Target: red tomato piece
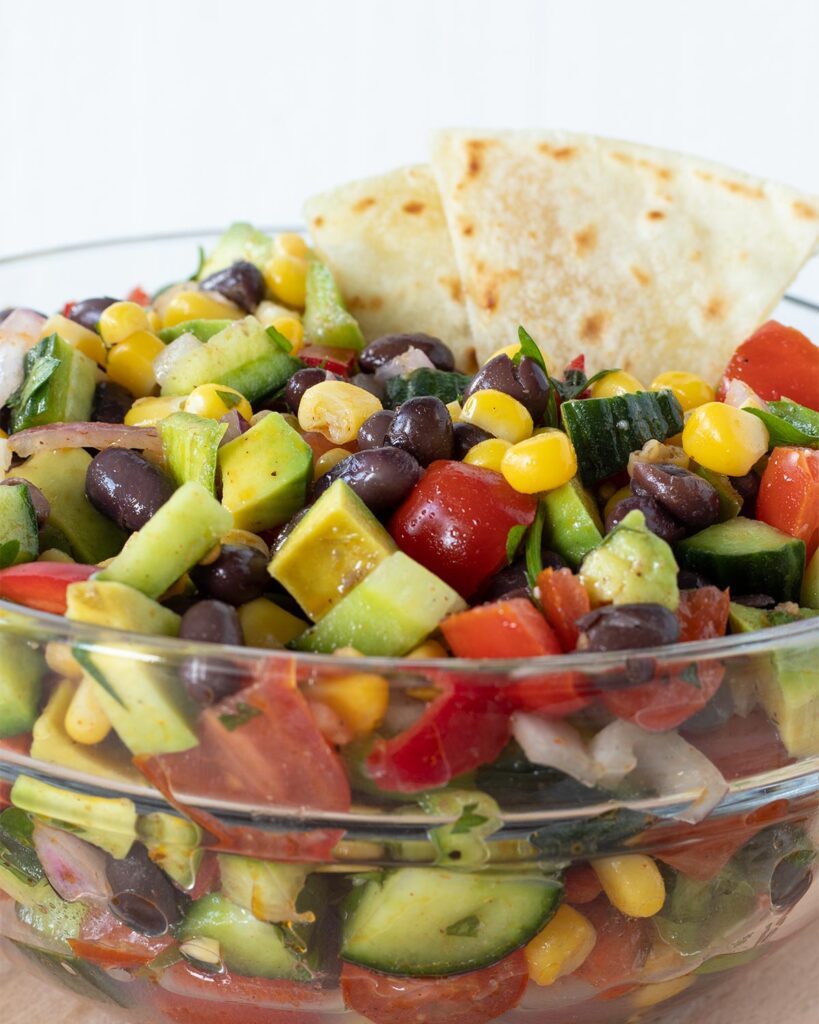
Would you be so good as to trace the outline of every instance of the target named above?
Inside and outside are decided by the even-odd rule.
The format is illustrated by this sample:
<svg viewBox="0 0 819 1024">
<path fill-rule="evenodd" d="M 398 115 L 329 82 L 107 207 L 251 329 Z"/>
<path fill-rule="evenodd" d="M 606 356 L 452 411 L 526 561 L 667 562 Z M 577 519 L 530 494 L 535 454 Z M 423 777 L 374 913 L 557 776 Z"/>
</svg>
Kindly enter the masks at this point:
<svg viewBox="0 0 819 1024">
<path fill-rule="evenodd" d="M 680 591 L 680 603 L 676 613 L 680 624 L 680 642 L 708 639 L 725 635 L 730 611 L 730 595 L 728 591 L 723 591 L 716 587 L 708 586 L 694 589 Z"/>
<path fill-rule="evenodd" d="M 151 297 L 145 290 L 138 286 L 136 286 L 128 293 L 127 300 L 145 307 L 149 305 L 151 301 Z"/>
<path fill-rule="evenodd" d="M 436 461 L 431 464 L 425 475 L 392 517 L 389 528 L 400 549 L 446 582 L 466 598 L 470 596 L 507 563 L 507 535 L 514 526 L 530 526 L 535 517 L 537 505 L 536 497 L 517 493 L 498 472 L 453 461 Z"/>
<path fill-rule="evenodd" d="M 341 984 L 345 1005 L 376 1024 L 488 1024 L 518 1004 L 528 982 L 528 970 L 524 954 L 520 951 L 487 968 L 458 975 L 438 978 L 393 977 L 345 963 L 342 967 Z"/>
<path fill-rule="evenodd" d="M 811 558 L 819 545 L 819 451 L 793 447 L 780 447 L 773 450 L 762 476 L 756 504 L 756 517 L 770 525 L 805 542 L 807 559 Z"/>
<path fill-rule="evenodd" d="M 819 412 L 819 349 L 801 332 L 772 320 L 763 325 L 735 351 L 727 366 L 716 397 L 723 400 L 728 383 L 732 379 L 742 380 L 765 401 L 777 400 L 784 396 Z"/>
<path fill-rule="evenodd" d="M 73 309 L 77 302 L 72 300 L 65 303 L 62 312 L 62 316 L 69 318 Z"/>
<path fill-rule="evenodd" d="M 107 910 L 93 909 L 83 919 L 79 938 L 67 940 L 76 956 L 104 968 L 118 967 L 127 969 L 143 966 L 149 963 L 176 941 L 172 935 L 153 937 L 146 936 L 132 930 Z"/>
<path fill-rule="evenodd" d="M 607 708 L 616 716 L 631 722 L 651 732 L 663 732 L 675 728 L 704 707 L 719 689 L 725 673 L 724 667 L 718 661 L 704 661 L 696 664 L 681 665 L 673 671 L 664 672 L 652 682 L 644 685 L 602 692 L 602 699 Z"/>
<path fill-rule="evenodd" d="M 319 367 L 330 371 L 346 378 L 354 373 L 357 360 L 357 354 L 354 350 L 337 348 L 321 345 L 307 345 L 298 353 L 298 357 L 307 367 Z"/>
<path fill-rule="evenodd" d="M 442 632 L 454 654 L 464 658 L 525 658 L 559 654 L 563 652 L 555 634 L 544 618 L 526 598 L 521 597 L 483 605 L 449 616 L 441 625 Z"/>
<path fill-rule="evenodd" d="M 581 862 L 571 865 L 566 871 L 564 877 L 564 897 L 566 902 L 571 905 L 582 905 L 593 902 L 602 894 L 602 888 L 597 875 L 589 864 Z"/>
<path fill-rule="evenodd" d="M 573 976 L 603 990 L 632 984 L 636 980 L 635 976 L 646 960 L 650 947 L 650 930 L 652 926 L 645 920 L 626 917 L 613 907 L 605 897 L 601 896 L 594 902 L 584 905 L 581 912 L 596 929 L 597 940 L 590 954 Z"/>
<path fill-rule="evenodd" d="M 576 620 L 590 611 L 590 601 L 586 590 L 579 578 L 566 568 L 558 570 L 547 568 L 540 573 L 537 579 L 537 585 L 545 616 L 559 638 L 564 652 L 575 651 L 579 635 Z"/>
<path fill-rule="evenodd" d="M 0 599 L 6 599 L 33 609 L 59 614 L 66 614 L 66 590 L 71 583 L 87 580 L 90 576 L 99 571 L 98 567 L 72 563 L 32 562 L 0 570 Z"/>
</svg>

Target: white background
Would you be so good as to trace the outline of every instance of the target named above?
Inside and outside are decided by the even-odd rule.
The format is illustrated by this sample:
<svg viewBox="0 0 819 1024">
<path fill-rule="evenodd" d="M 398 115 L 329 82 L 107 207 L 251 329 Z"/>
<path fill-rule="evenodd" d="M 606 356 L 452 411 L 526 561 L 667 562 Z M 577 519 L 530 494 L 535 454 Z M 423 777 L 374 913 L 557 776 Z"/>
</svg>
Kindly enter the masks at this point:
<svg viewBox="0 0 819 1024">
<path fill-rule="evenodd" d="M 113 235 L 225 224 L 238 218 L 268 223 L 297 221 L 304 196 L 337 182 L 424 158 L 428 130 L 441 125 L 562 127 L 592 131 L 691 151 L 819 193 L 819 0 L 470 0 L 229 0 L 143 0 L 139 3 L 114 0 L 0 0 L 0 254 Z"/>
</svg>

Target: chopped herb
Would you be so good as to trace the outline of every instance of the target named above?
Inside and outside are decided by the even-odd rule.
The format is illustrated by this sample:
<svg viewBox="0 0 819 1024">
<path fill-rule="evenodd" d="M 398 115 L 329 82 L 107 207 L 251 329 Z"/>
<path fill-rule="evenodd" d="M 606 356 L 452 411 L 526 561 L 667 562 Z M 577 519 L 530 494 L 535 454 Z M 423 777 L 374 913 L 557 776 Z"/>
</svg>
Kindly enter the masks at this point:
<svg viewBox="0 0 819 1024">
<path fill-rule="evenodd" d="M 539 502 L 536 516 L 527 536 L 525 552 L 527 576 L 530 588 L 533 592 L 537 582 L 537 578 L 543 568 L 542 555 L 542 538 L 546 512 L 546 508 L 543 502 Z"/>
<path fill-rule="evenodd" d="M 476 813 L 477 803 L 472 803 L 465 806 L 461 815 L 453 825 L 450 831 L 450 835 L 463 834 L 469 832 L 472 828 L 477 828 L 487 823 L 490 820 L 486 816 Z"/>
<path fill-rule="evenodd" d="M 269 338 L 276 344 L 279 349 L 288 354 L 292 351 L 292 346 L 288 339 L 272 326 L 266 327 L 266 332 Z"/>
<path fill-rule="evenodd" d="M 220 714 L 219 719 L 223 726 L 229 731 L 233 731 L 240 727 L 261 714 L 261 710 L 245 703 L 237 704 L 235 712 Z"/>
<path fill-rule="evenodd" d="M 197 248 L 198 260 L 196 269 L 188 279 L 192 281 L 198 280 L 204 268 L 206 258 L 204 246 L 199 245 Z"/>
<path fill-rule="evenodd" d="M 216 390 L 217 395 L 228 409 L 234 409 L 242 400 L 242 396 L 229 391 Z"/>
<path fill-rule="evenodd" d="M 60 365 L 60 360 L 54 356 L 43 354 L 47 347 L 55 342 L 57 335 L 53 334 L 40 342 L 26 355 L 25 364 L 25 379 L 21 386 L 9 400 L 7 404 L 13 408 L 19 408 L 25 406 L 48 381 Z"/>
<path fill-rule="evenodd" d="M 27 883 L 36 883 L 44 877 L 44 873 L 33 845 L 33 825 L 27 814 L 19 809 L 11 807 L 0 813 L 0 865 L 14 873 L 16 877 Z"/>
<path fill-rule="evenodd" d="M 686 682 L 700 689 L 701 685 L 697 667 L 695 663 L 689 663 L 680 673 L 680 678 Z"/>
<path fill-rule="evenodd" d="M 518 366 L 524 357 L 530 358 L 540 366 L 544 373 L 548 375 L 548 370 L 542 352 L 539 347 L 523 326 L 519 326 L 518 331 L 520 346 L 518 351 L 513 358 L 514 365 Z"/>
<path fill-rule="evenodd" d="M 771 402 L 767 411 L 748 406 L 744 409 L 761 420 L 769 432 L 769 449 L 784 445 L 819 448 L 819 414 L 787 399 L 776 402 Z"/>
<path fill-rule="evenodd" d="M 480 924 L 480 919 L 475 915 L 469 915 L 455 922 L 446 929 L 446 934 L 451 936 L 462 937 L 476 937 Z"/>
<path fill-rule="evenodd" d="M 772 627 L 788 624 L 801 620 L 802 616 L 798 615 L 779 609 L 774 609 L 768 612 L 769 625 Z"/>
<path fill-rule="evenodd" d="M 506 550 L 507 564 L 511 564 L 515 558 L 527 529 L 525 525 L 519 524 L 512 527 L 507 535 Z"/>
</svg>

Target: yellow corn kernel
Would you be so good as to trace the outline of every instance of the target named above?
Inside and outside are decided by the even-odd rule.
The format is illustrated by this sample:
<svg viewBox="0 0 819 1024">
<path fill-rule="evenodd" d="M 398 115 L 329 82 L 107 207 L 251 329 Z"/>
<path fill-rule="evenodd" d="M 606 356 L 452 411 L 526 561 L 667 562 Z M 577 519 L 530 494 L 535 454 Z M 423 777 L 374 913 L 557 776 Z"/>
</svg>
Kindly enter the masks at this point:
<svg viewBox="0 0 819 1024">
<path fill-rule="evenodd" d="M 305 303 L 307 270 L 308 264 L 306 258 L 275 250 L 273 255 L 262 270 L 267 288 L 277 300 L 291 307 L 303 308 Z"/>
<path fill-rule="evenodd" d="M 680 403 L 684 412 L 692 410 L 703 404 L 714 401 L 715 397 L 715 390 L 710 384 L 697 375 L 684 371 L 667 371 L 655 377 L 650 386 L 649 390 L 656 391 L 664 389 L 670 389 Z"/>
<path fill-rule="evenodd" d="M 150 307 L 146 310 L 148 319 L 149 330 L 154 333 L 158 333 L 162 326 L 162 318 L 157 310 Z"/>
<path fill-rule="evenodd" d="M 284 337 L 290 343 L 291 347 L 290 354 L 295 355 L 304 347 L 304 329 L 302 321 L 296 316 L 292 315 L 276 317 L 270 325 Z"/>
<path fill-rule="evenodd" d="M 682 436 L 683 448 L 688 456 L 706 469 L 731 476 L 741 476 L 749 472 L 752 467 L 767 451 L 769 440 L 768 432 L 762 421 L 750 413 L 719 402 L 711 402 L 700 406 L 691 412 L 685 425 Z"/>
<path fill-rule="evenodd" d="M 216 293 L 204 291 L 186 290 L 175 294 L 165 306 L 163 313 L 163 327 L 171 327 L 189 320 L 200 319 L 237 319 L 243 315 L 242 311 L 234 304 Z"/>
<path fill-rule="evenodd" d="M 306 240 L 299 233 L 285 232 L 275 236 L 273 240 L 273 249 L 274 253 L 280 253 L 303 259 L 307 258 L 309 254 L 309 249 Z"/>
<path fill-rule="evenodd" d="M 37 562 L 64 563 L 73 563 L 74 559 L 64 551 L 56 548 L 48 548 L 40 553 L 37 558 Z"/>
<path fill-rule="evenodd" d="M 200 385 L 193 390 L 184 402 L 183 411 L 205 418 L 218 420 L 229 412 L 234 409 L 246 420 L 250 421 L 253 416 L 252 407 L 245 397 L 236 389 L 223 385 L 210 383 Z"/>
<path fill-rule="evenodd" d="M 109 348 L 125 340 L 137 332 L 146 332 L 150 330 L 150 325 L 148 315 L 144 307 L 136 303 L 128 301 L 119 301 L 109 306 L 101 313 L 98 325 L 98 331 L 102 339 Z"/>
<path fill-rule="evenodd" d="M 360 737 L 368 735 L 376 729 L 383 719 L 386 713 L 389 700 L 389 685 L 387 679 L 379 675 L 368 673 L 354 673 L 340 678 L 320 680 L 309 689 L 308 695 L 322 702 L 330 707 L 355 736 Z"/>
<path fill-rule="evenodd" d="M 111 730 L 111 723 L 98 701 L 94 689 L 95 684 L 90 677 L 84 675 L 67 709 L 64 724 L 67 735 L 76 742 L 88 745 L 94 745 L 104 740 Z"/>
<path fill-rule="evenodd" d="M 246 646 L 273 649 L 279 649 L 299 635 L 307 628 L 307 623 L 283 609 L 267 598 L 261 597 L 239 607 L 238 612 Z"/>
<path fill-rule="evenodd" d="M 303 431 L 319 431 L 337 445 L 347 444 L 356 438 L 359 428 L 369 416 L 382 409 L 381 402 L 369 392 L 350 383 L 342 381 L 324 381 L 309 388 L 301 399 L 298 412 L 298 424 Z"/>
<path fill-rule="evenodd" d="M 531 415 L 523 405 L 506 393 L 493 389 L 484 389 L 474 393 L 467 398 L 461 411 L 461 421 L 472 423 L 497 437 L 515 444 L 531 436 L 534 428 Z"/>
<path fill-rule="evenodd" d="M 220 542 L 222 546 L 229 545 L 251 547 L 261 552 L 265 557 L 269 558 L 270 554 L 270 549 L 263 539 L 253 532 L 234 528 L 221 537 Z"/>
<path fill-rule="evenodd" d="M 429 659 L 448 658 L 448 653 L 442 644 L 434 640 L 427 640 L 404 656 L 411 659 Z"/>
<path fill-rule="evenodd" d="M 314 479 L 317 479 L 325 474 L 336 465 L 351 455 L 348 450 L 341 448 L 334 448 L 325 452 L 315 461 L 314 468 Z"/>
<path fill-rule="evenodd" d="M 617 490 L 609 497 L 604 506 L 603 513 L 604 522 L 613 508 L 621 501 L 633 496 L 630 486 L 627 485 Z"/>
<path fill-rule="evenodd" d="M 445 405 L 448 411 L 453 424 L 459 422 L 461 413 L 461 406 L 457 399 Z"/>
<path fill-rule="evenodd" d="M 167 396 L 165 397 L 146 397 L 137 399 L 124 417 L 124 424 L 130 426 L 152 426 L 174 413 L 182 410 L 186 396 Z"/>
<path fill-rule="evenodd" d="M 45 662 L 49 669 L 60 677 L 72 680 L 80 680 L 83 675 L 83 670 L 79 663 L 74 656 L 70 645 L 51 640 L 45 647 Z"/>
<path fill-rule="evenodd" d="M 152 363 L 164 349 L 163 343 L 154 335 L 146 331 L 141 331 L 131 335 L 124 341 L 116 345 L 109 351 L 107 370 L 110 380 L 124 387 L 136 397 L 146 397 L 156 388 L 156 379 Z"/>
<path fill-rule="evenodd" d="M 697 977 L 692 972 L 685 975 L 665 981 L 642 986 L 630 996 L 631 1004 L 638 1009 L 645 1009 L 656 1005 L 680 994 L 693 984 Z"/>
<path fill-rule="evenodd" d="M 662 909 L 666 895 L 663 878 L 653 859 L 637 853 L 599 859 L 592 862 L 592 866 L 610 902 L 625 915 L 637 918 L 653 917 Z"/>
<path fill-rule="evenodd" d="M 513 359 L 518 354 L 520 347 L 519 343 L 509 344 L 494 351 L 486 361 L 487 362 L 500 355 L 506 355 Z M 554 364 L 545 351 L 538 345 L 549 375 L 554 375 Z"/>
<path fill-rule="evenodd" d="M 537 934 L 524 948 L 530 979 L 541 987 L 551 985 L 559 978 L 569 974 L 578 969 L 586 959 L 596 943 L 596 931 L 590 922 L 574 908 L 563 904 L 542 931 Z"/>
<path fill-rule="evenodd" d="M 107 355 L 105 346 L 99 335 L 67 317 L 58 314 L 54 314 L 46 320 L 41 330 L 40 337 L 44 338 L 56 333 L 65 341 L 101 366 L 105 366 Z"/>
<path fill-rule="evenodd" d="M 574 449 L 567 435 L 558 429 L 548 429 L 514 445 L 504 454 L 501 464 L 501 471 L 507 483 L 520 493 L 533 494 L 554 489 L 566 483 L 577 474 L 577 461 Z"/>
<path fill-rule="evenodd" d="M 217 543 L 199 560 L 198 565 L 206 566 L 214 563 L 220 556 L 222 552 L 222 547 L 221 543 Z"/>
<path fill-rule="evenodd" d="M 512 446 L 510 442 L 499 438 L 492 438 L 481 442 L 474 446 L 468 451 L 463 460 L 464 463 L 501 472 L 501 464 L 506 453 Z"/>
<path fill-rule="evenodd" d="M 592 398 L 605 398 L 640 392 L 646 390 L 640 381 L 630 373 L 617 370 L 607 374 L 592 385 L 590 391 Z"/>
</svg>

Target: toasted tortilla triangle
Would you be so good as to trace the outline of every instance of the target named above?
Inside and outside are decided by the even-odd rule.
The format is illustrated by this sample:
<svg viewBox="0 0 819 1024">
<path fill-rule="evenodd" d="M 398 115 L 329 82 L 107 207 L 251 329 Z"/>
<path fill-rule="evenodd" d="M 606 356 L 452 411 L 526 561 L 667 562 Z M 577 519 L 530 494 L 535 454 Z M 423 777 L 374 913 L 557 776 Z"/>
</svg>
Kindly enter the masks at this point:
<svg viewBox="0 0 819 1024">
<path fill-rule="evenodd" d="M 457 355 L 460 369 L 474 369 L 474 356 L 459 275 L 437 186 L 429 166 L 401 168 L 382 176 L 352 183 L 308 200 L 304 209 L 308 227 L 319 254 L 327 260 L 335 275 L 350 311 L 356 316 L 368 341 L 390 332 L 424 332 L 442 339 Z"/>
<path fill-rule="evenodd" d="M 733 349 L 764 321 L 819 241 L 819 200 L 694 158 L 617 141 L 565 133 L 445 131 L 435 135 L 432 161 L 450 228 L 479 361 L 514 339 L 522 323 L 561 367 L 583 351 L 594 370 L 609 366 L 630 370 L 647 385 L 662 370 L 687 369 L 715 382 Z"/>
</svg>

